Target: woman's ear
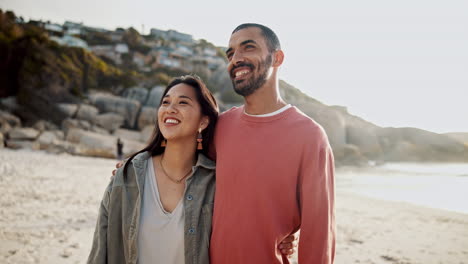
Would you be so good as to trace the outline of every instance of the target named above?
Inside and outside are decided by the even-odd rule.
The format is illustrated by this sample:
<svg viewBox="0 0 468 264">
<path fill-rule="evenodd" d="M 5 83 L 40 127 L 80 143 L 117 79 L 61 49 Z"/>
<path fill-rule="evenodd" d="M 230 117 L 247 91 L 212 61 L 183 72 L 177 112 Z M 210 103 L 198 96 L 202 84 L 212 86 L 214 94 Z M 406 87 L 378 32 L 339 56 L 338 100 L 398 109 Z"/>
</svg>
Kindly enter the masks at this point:
<svg viewBox="0 0 468 264">
<path fill-rule="evenodd" d="M 203 130 L 208 126 L 210 121 L 208 116 L 203 116 L 201 120 L 200 125 L 199 127 Z"/>
</svg>

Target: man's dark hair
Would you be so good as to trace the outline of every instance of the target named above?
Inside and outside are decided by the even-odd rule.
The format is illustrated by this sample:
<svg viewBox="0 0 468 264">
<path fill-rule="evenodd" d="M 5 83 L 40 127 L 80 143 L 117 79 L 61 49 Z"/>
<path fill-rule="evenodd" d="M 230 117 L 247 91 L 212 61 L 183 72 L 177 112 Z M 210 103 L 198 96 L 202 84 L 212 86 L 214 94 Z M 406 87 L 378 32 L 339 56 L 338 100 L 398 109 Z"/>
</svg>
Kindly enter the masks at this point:
<svg viewBox="0 0 468 264">
<path fill-rule="evenodd" d="M 236 27 L 231 34 L 233 34 L 238 31 L 246 28 L 253 27 L 259 28 L 267 43 L 269 51 L 272 52 L 281 49 L 280 41 L 279 40 L 276 34 L 269 28 L 263 25 L 254 23 L 245 23 Z"/>
</svg>

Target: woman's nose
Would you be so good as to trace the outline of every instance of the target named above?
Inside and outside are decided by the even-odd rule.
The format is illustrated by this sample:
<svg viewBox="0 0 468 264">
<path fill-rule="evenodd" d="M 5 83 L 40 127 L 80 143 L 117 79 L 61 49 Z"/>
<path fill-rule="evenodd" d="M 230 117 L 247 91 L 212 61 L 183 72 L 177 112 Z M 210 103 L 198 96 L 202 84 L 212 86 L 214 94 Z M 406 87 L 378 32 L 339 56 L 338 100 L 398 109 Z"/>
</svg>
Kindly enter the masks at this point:
<svg viewBox="0 0 468 264">
<path fill-rule="evenodd" d="M 172 113 L 176 113 L 177 111 L 177 107 L 172 103 L 168 105 L 167 110 L 168 112 Z"/>
</svg>

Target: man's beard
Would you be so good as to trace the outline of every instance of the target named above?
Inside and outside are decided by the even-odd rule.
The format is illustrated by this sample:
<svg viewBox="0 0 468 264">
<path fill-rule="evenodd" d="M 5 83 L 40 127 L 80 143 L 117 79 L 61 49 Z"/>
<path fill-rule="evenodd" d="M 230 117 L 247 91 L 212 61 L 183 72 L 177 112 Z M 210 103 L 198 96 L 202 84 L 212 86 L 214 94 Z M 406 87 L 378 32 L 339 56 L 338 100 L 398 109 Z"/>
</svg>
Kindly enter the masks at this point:
<svg viewBox="0 0 468 264">
<path fill-rule="evenodd" d="M 233 70 L 238 67 L 247 66 L 251 69 L 252 73 L 252 77 L 248 79 L 242 80 L 238 83 L 234 80 L 232 80 L 234 91 L 238 94 L 242 96 L 248 96 L 252 94 L 262 86 L 265 84 L 267 78 L 268 72 L 272 62 L 272 57 L 270 53 L 265 60 L 261 61 L 258 67 L 259 71 L 259 75 L 255 78 L 254 73 L 255 68 L 252 64 L 242 63 L 236 66 Z"/>
</svg>

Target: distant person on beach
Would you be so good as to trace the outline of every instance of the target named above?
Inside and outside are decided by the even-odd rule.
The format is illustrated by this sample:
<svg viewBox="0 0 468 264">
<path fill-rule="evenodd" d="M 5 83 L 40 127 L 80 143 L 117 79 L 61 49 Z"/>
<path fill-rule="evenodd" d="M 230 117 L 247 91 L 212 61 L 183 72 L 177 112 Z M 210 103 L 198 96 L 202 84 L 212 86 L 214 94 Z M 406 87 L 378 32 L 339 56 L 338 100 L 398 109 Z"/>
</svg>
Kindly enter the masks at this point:
<svg viewBox="0 0 468 264">
<path fill-rule="evenodd" d="M 215 163 L 206 156 L 213 142 L 214 130 L 218 116 L 218 104 L 205 85 L 199 78 L 190 75 L 173 79 L 165 89 L 158 109 L 157 120 L 151 141 L 145 148 L 130 157 L 111 179 L 102 199 L 88 263 L 188 263 L 209 263 L 209 250 L 215 186 Z M 253 236 L 262 234 L 252 234 L 243 239 L 249 239 Z M 292 243 L 286 242 L 288 248 Z"/>
<path fill-rule="evenodd" d="M 123 158 L 123 143 L 120 139 L 119 137 L 117 140 L 116 148 L 117 150 L 117 160 L 122 160 Z"/>
</svg>

